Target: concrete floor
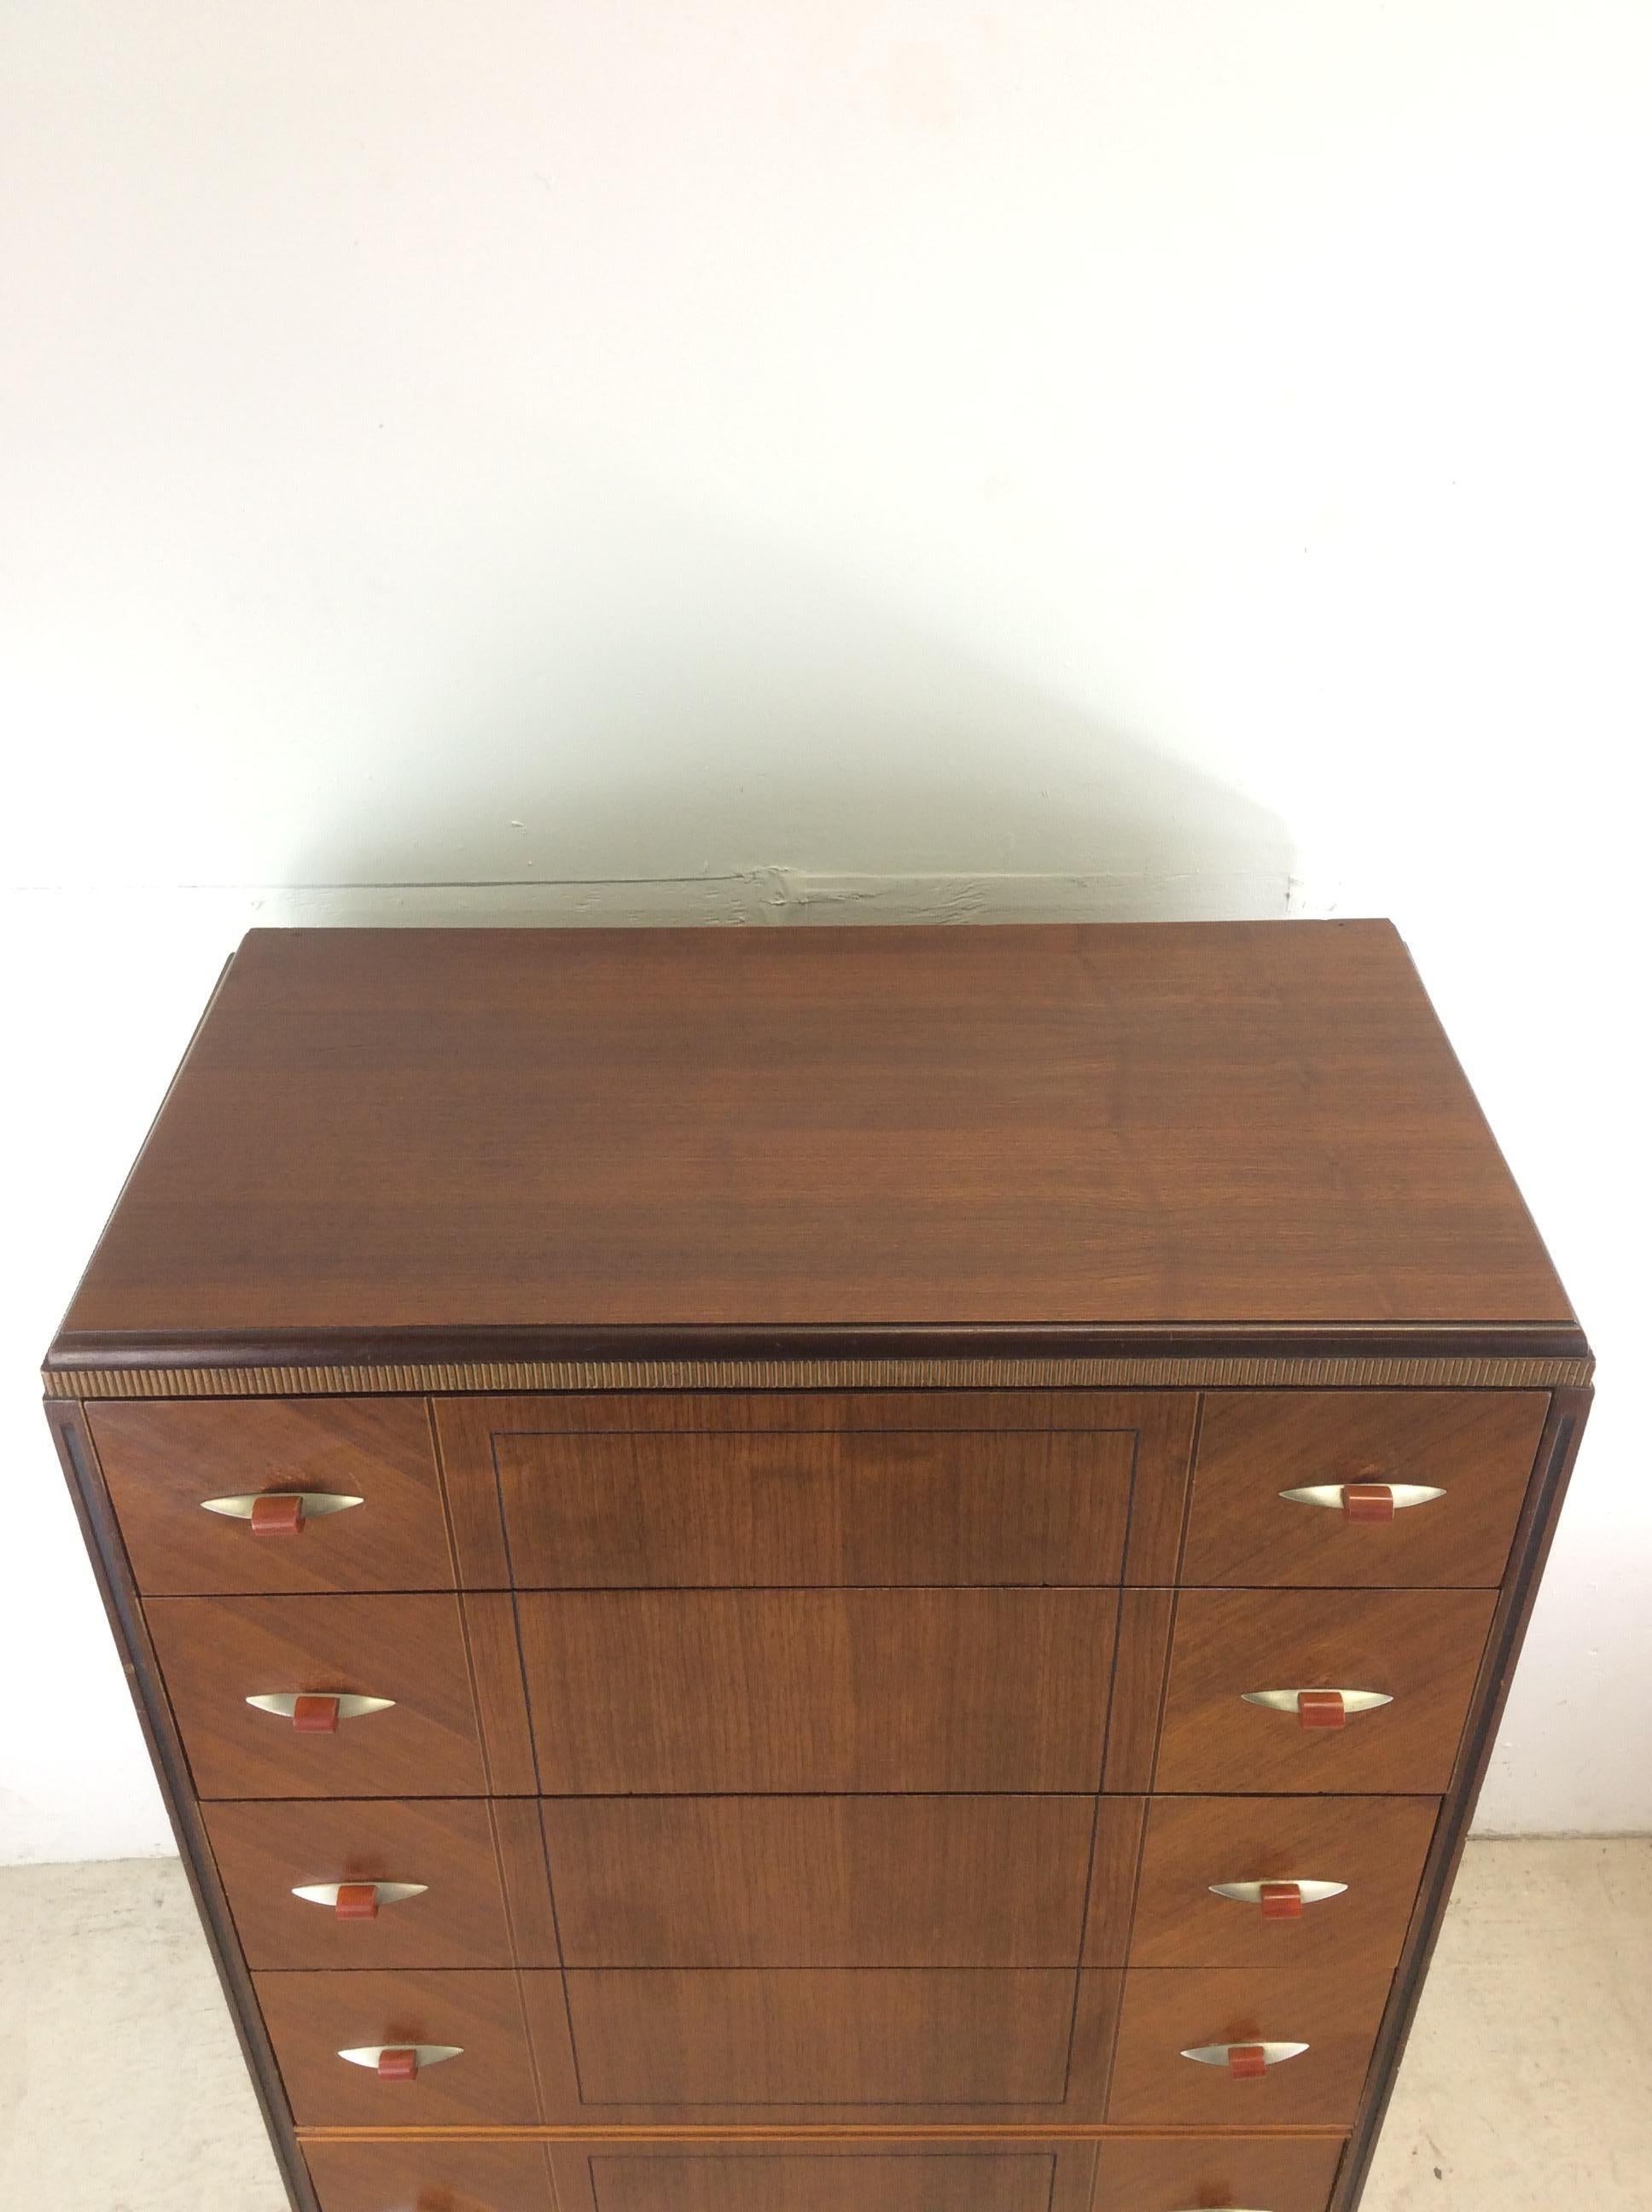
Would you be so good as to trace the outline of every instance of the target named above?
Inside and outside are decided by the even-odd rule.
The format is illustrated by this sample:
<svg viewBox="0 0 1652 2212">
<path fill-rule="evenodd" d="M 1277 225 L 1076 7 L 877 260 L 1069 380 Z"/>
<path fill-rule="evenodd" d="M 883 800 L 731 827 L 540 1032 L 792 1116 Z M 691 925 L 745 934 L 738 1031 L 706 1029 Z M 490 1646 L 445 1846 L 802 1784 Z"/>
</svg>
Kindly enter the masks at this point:
<svg viewBox="0 0 1652 2212">
<path fill-rule="evenodd" d="M 1470 1846 L 1362 2212 L 1644 2212 L 1652 2193 L 1652 1841 L 1481 1843 Z M 0 1871 L 0 2206 L 25 2212 L 282 2212 L 283 2200 L 180 1870 L 173 1863 L 147 1861 Z"/>
</svg>

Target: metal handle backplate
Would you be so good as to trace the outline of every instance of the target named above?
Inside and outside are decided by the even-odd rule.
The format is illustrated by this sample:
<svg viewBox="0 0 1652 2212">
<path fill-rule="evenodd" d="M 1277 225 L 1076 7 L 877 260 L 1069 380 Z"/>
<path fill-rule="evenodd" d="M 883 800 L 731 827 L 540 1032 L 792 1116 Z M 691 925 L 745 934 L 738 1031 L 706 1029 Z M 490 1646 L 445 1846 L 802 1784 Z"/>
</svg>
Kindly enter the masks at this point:
<svg viewBox="0 0 1652 2212">
<path fill-rule="evenodd" d="M 339 2050 L 338 2057 L 354 2065 L 375 2071 L 384 2080 L 411 2079 L 428 2068 L 463 2055 L 463 2046 L 418 2045 L 365 2046 Z"/>
<path fill-rule="evenodd" d="M 1186 2048 L 1179 2054 L 1185 2058 L 1207 2066 L 1222 2067 L 1242 2078 L 1253 2073 L 1258 2074 L 1307 2051 L 1310 2046 L 1305 2042 L 1274 2041 L 1256 2041 L 1240 2043 L 1223 2043 Z"/>
<path fill-rule="evenodd" d="M 355 1495 L 305 1491 L 279 1491 L 230 1495 L 201 1501 L 201 1510 L 220 1516 L 249 1522 L 255 1534 L 300 1534 L 309 1521 L 326 1517 L 364 1504 L 364 1498 Z"/>
<path fill-rule="evenodd" d="M 1278 1495 L 1285 1501 L 1343 1513 L 1351 1521 L 1389 1521 L 1395 1513 L 1434 1502 L 1447 1495 L 1443 1488 L 1418 1485 L 1369 1481 L 1305 1486 L 1282 1490 Z"/>
<path fill-rule="evenodd" d="M 1266 1907 L 1269 1891 L 1292 1890 L 1301 1905 L 1321 1902 L 1345 1893 L 1348 1886 L 1339 1881 L 1290 1879 L 1250 1880 L 1209 1885 L 1212 1893 L 1237 1902 Z M 1282 1912 L 1271 1917 L 1297 1917 Z"/>
<path fill-rule="evenodd" d="M 375 1918 L 380 1906 L 393 1905 L 428 1893 L 428 1886 L 418 1883 L 374 1881 L 315 1884 L 295 1887 L 291 1893 L 299 1899 L 331 1909 L 341 1918 Z"/>
<path fill-rule="evenodd" d="M 247 1697 L 245 1702 L 260 1711 L 290 1719 L 301 1733 L 332 1733 L 338 1722 L 366 1716 L 392 1709 L 395 1700 L 343 1692 L 262 1693 Z"/>
</svg>

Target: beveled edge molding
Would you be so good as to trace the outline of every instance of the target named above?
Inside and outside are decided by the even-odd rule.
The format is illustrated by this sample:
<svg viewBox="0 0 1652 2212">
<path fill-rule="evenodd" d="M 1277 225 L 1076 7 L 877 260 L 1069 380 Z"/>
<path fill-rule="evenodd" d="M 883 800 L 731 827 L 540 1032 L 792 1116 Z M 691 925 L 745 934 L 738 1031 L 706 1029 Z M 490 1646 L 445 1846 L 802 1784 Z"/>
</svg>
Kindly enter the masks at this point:
<svg viewBox="0 0 1652 2212">
<path fill-rule="evenodd" d="M 1544 1356 L 1287 1356 L 1170 1357 L 1124 1354 L 1091 1357 L 1023 1357 L 421 1361 L 343 1364 L 246 1364 L 47 1368 L 43 1376 L 46 1396 L 58 1400 L 151 1399 L 380 1395 L 498 1395 L 529 1392 L 918 1389 L 1362 1387 L 1365 1388 L 1545 1389 L 1587 1386 L 1594 1377 L 1594 1358 Z"/>
</svg>

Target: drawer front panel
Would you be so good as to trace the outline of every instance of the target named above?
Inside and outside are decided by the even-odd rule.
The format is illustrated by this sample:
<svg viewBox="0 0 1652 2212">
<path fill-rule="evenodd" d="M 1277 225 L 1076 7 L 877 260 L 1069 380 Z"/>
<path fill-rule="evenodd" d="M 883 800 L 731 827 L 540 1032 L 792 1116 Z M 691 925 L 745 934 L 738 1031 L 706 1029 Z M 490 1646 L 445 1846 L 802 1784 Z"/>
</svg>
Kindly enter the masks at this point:
<svg viewBox="0 0 1652 2212">
<path fill-rule="evenodd" d="M 1136 1967 L 1320 1967 L 1348 1972 L 1394 1968 L 1413 1908 L 1439 1805 L 1436 1798 L 1329 1796 L 1159 1797 L 1150 1804 L 1131 1940 L 1131 1964 Z M 1342 1894 L 1302 1905 L 1297 1917 L 1265 1915 L 1261 1902 L 1214 1894 L 1213 1884 L 1288 1884 L 1302 1881 L 1341 1882 Z"/>
<path fill-rule="evenodd" d="M 1072 1796 L 585 1798 L 548 1801 L 541 1807 L 564 1958 L 570 1966 L 628 1968 L 1066 1966 L 1077 1965 L 1084 1922 L 1096 1801 Z M 1115 1852 L 1134 1850 L 1133 1807 L 1102 1800 Z"/>
<path fill-rule="evenodd" d="M 357 1799 L 343 1801 L 255 1801 L 209 1804 L 203 1814 L 248 1964 L 255 1969 L 313 1969 L 509 1967 L 516 1963 L 492 1808 L 486 1801 Z M 421 1894 L 379 1903 L 373 1917 L 351 1916 L 294 1894 L 301 1886 L 418 1884 Z"/>
<path fill-rule="evenodd" d="M 539 2145 L 516 2143 L 451 2143 L 438 2141 L 410 2143 L 320 2142 L 306 2145 L 305 2155 L 323 2212 L 557 2212 L 546 2152 Z"/>
<path fill-rule="evenodd" d="M 1066 2091 L 1077 1978 L 1072 1972 L 569 1972 L 566 1978 L 568 2015 L 583 2105 L 717 2108 L 779 2106 L 828 2118 L 831 2107 L 1059 2105 Z"/>
<path fill-rule="evenodd" d="M 1012 1590 L 524 1594 L 517 1602 L 522 1654 L 542 1790 L 552 1795 L 821 1791 L 1090 1791 L 1097 1788 L 1118 1605 L 1110 1590 Z"/>
<path fill-rule="evenodd" d="M 1192 1590 L 1177 1598 L 1169 1686 L 1155 1779 L 1159 1792 L 1441 1793 L 1448 1785 L 1496 1600 L 1494 1592 L 1451 1591 L 1316 1592 Z M 1387 1694 L 1392 1703 L 1349 1717 L 1341 1729 L 1303 1728 L 1297 1715 L 1245 1702 L 1244 1692 L 1300 1689 L 1354 1689 Z"/>
<path fill-rule="evenodd" d="M 1104 2141 L 1099 2145 L 1093 2212 L 1188 2212 L 1195 2207 L 1267 2208 L 1267 2212 L 1325 2212 L 1344 2148 L 1341 2140 L 1272 2140 L 1226 2136 L 1209 2140 L 1179 2138 Z"/>
<path fill-rule="evenodd" d="M 422 1400 L 366 1399 L 117 1403 L 88 1407 L 88 1418 L 139 1589 L 149 1595 L 444 1589 L 455 1581 L 427 1409 Z M 328 1513 L 301 1514 L 300 1528 L 269 1533 L 249 1520 L 204 1510 L 203 1501 L 275 1493 L 319 1498 L 355 1498 L 361 1504 Z"/>
<path fill-rule="evenodd" d="M 492 1440 L 513 1583 L 522 1588 L 1116 1583 L 1121 1578 L 1135 1440 L 1132 1431 L 914 1432 L 877 1434 L 499 1434 Z"/>
<path fill-rule="evenodd" d="M 1108 2113 L 1110 2124 L 1225 2127 L 1350 2124 L 1354 2118 L 1391 1984 L 1388 1973 L 1249 1970 L 1132 1972 L 1127 1974 Z M 1200 2063 L 1181 2055 L 1187 2050 L 1259 2043 L 1301 2043 L 1308 2049 L 1269 2066 L 1258 2078 L 1236 2078 L 1225 2065 Z"/>
<path fill-rule="evenodd" d="M 719 2147 L 695 2151 L 653 2153 L 616 2146 L 590 2155 L 586 2179 L 597 2212 L 1049 2212 L 1056 2162 L 1053 2151 L 1011 2146 L 958 2148 L 933 2143 L 908 2148 L 769 2147 L 755 2150 Z"/>
<path fill-rule="evenodd" d="M 147 1620 L 201 1798 L 481 1796 L 486 1789 L 458 1601 L 453 1595 L 158 1598 L 146 1606 Z M 390 1709 L 340 1721 L 335 1734 L 301 1732 L 289 1719 L 249 1706 L 252 1695 L 360 1693 L 394 1700 Z"/>
<path fill-rule="evenodd" d="M 1548 1408 L 1549 1393 L 1486 1391 L 1213 1392 L 1206 1397 L 1181 1580 L 1189 1586 L 1494 1587 L 1501 1581 Z M 1344 1504 L 1287 1500 L 1282 1491 L 1342 1487 L 1351 1483 L 1440 1490 L 1440 1497 L 1402 1505 L 1388 1520 L 1351 1517 Z"/>
<path fill-rule="evenodd" d="M 254 1975 L 255 1987 L 297 2124 L 301 2127 L 354 2126 L 415 2129 L 460 2125 L 535 2125 L 543 2120 L 518 1977 L 507 1972 L 277 1972 Z M 413 2079 L 387 2080 L 338 2056 L 345 2049 L 454 2047 L 459 2055 L 422 2068 Z"/>
</svg>

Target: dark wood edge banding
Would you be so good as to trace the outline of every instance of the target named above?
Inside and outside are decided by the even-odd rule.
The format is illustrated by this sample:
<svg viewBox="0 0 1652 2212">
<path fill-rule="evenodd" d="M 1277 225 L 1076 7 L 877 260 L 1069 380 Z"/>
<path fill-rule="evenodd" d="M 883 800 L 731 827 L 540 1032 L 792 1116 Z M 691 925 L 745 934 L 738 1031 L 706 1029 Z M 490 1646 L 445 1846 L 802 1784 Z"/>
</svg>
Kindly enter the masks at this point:
<svg viewBox="0 0 1652 2212">
<path fill-rule="evenodd" d="M 79 1406 L 47 1402 L 47 1417 L 185 1871 L 270 2142 L 294 2212 L 322 2212 L 295 2134 L 290 2111 L 196 1800 L 185 1753 L 142 1616 L 131 1570 L 87 1425 Z"/>
<path fill-rule="evenodd" d="M 1593 1395 L 1586 1389 L 1571 1389 L 1553 1395 L 1471 1709 L 1471 1719 L 1433 1841 L 1391 1996 L 1374 2050 L 1365 2095 L 1328 2212 L 1354 2212 L 1363 2191 L 1480 1791 Z"/>
<path fill-rule="evenodd" d="M 1587 1387 L 1594 1372 L 1589 1357 L 1441 1355 L 1400 1358 L 1333 1353 L 1308 1356 L 1105 1356 L 660 1359 L 545 1359 L 413 1363 L 48 1366 L 43 1378 L 49 1401 L 377 1395 L 740 1389 L 1148 1388 L 1174 1389 L 1315 1388 L 1575 1389 Z"/>
</svg>

